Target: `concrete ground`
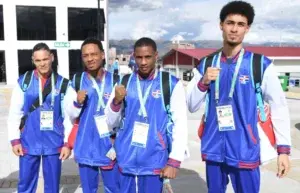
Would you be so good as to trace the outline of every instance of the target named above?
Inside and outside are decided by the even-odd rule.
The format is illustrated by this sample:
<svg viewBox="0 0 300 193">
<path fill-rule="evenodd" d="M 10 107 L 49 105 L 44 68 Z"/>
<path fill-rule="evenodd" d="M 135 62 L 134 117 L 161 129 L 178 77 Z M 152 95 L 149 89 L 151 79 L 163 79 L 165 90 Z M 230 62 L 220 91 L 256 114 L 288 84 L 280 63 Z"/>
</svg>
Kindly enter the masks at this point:
<svg viewBox="0 0 300 193">
<path fill-rule="evenodd" d="M 292 92 L 287 93 L 288 101 L 291 119 L 291 127 L 292 141 L 293 145 L 291 159 L 292 167 L 288 176 L 283 179 L 278 179 L 276 176 L 276 160 L 266 165 L 261 167 L 261 193 L 280 193 L 284 192 L 289 193 L 300 193 L 300 90 L 297 89 Z M 205 164 L 201 161 L 200 146 L 200 142 L 197 136 L 197 129 L 203 109 L 198 112 L 193 114 L 188 114 L 189 146 L 191 157 L 183 163 L 177 179 L 171 181 L 175 193 L 202 193 L 207 192 L 205 181 Z M 11 152 L 11 148 L 7 141 L 7 132 L 6 123 L 10 94 L 10 89 L 0 89 L 0 193 L 7 193 L 16 192 L 17 179 L 18 175 L 18 160 Z M 82 192 L 79 179 L 77 167 L 72 158 L 64 162 L 63 161 L 63 166 L 61 182 L 61 193 L 78 193 Z M 37 193 L 43 193 L 43 182 L 42 173 L 40 175 Z M 230 184 L 228 186 L 228 193 L 233 193 L 233 191 Z M 99 192 L 103 192 L 101 182 L 99 183 Z"/>
</svg>

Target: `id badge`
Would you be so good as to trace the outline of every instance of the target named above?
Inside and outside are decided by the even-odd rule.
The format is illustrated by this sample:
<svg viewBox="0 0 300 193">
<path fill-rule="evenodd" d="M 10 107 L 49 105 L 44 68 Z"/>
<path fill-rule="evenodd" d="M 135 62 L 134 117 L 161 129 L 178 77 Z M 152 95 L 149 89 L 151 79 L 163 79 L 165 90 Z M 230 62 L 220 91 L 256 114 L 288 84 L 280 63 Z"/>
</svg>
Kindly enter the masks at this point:
<svg viewBox="0 0 300 193">
<path fill-rule="evenodd" d="M 230 131 L 235 130 L 235 126 L 232 107 L 231 105 L 227 105 L 225 106 L 220 106 L 216 107 L 217 113 L 218 123 L 219 127 L 219 131 Z"/>
<path fill-rule="evenodd" d="M 110 132 L 108 126 L 106 122 L 106 117 L 105 115 L 99 116 L 100 115 L 95 115 L 94 117 L 96 125 L 100 138 L 104 138 L 105 137 L 110 136 Z"/>
<path fill-rule="evenodd" d="M 146 147 L 148 137 L 149 125 L 149 124 L 139 122 L 135 122 L 134 124 L 134 128 L 133 132 L 131 145 L 144 148 Z"/>
<path fill-rule="evenodd" d="M 47 111 L 44 110 L 40 111 L 40 130 L 47 131 L 52 131 L 53 129 L 53 111 Z"/>
</svg>

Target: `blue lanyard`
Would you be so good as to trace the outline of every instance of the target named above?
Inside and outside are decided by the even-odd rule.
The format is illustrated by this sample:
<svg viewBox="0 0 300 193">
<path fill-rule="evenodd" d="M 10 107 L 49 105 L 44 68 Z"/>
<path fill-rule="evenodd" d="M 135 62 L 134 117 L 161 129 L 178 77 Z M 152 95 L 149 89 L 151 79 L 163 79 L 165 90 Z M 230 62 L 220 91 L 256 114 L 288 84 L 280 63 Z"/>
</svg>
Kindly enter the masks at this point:
<svg viewBox="0 0 300 193">
<path fill-rule="evenodd" d="M 103 96 L 105 83 L 105 78 L 106 80 L 105 76 L 107 75 L 104 74 L 101 85 L 101 86 L 100 90 L 99 87 L 95 79 L 90 74 L 90 77 L 93 83 L 93 86 L 97 93 L 98 97 L 97 112 L 100 111 L 101 106 L 104 110 L 106 106 L 103 100 Z M 104 71 L 103 73 L 105 73 Z"/>
<path fill-rule="evenodd" d="M 245 52 L 244 49 L 242 49 L 239 54 L 239 55 L 235 69 L 235 71 L 231 82 L 231 86 L 228 98 L 231 99 L 233 96 L 235 86 L 239 70 L 243 59 L 244 53 Z M 215 87 L 215 95 L 216 103 L 218 103 L 219 99 L 219 92 L 220 82 L 219 77 L 221 76 L 218 76 L 216 80 Z M 220 52 L 218 56 L 218 58 L 216 66 L 218 68 L 220 68 L 220 64 L 222 52 Z"/>
<path fill-rule="evenodd" d="M 140 77 L 136 76 L 136 81 L 138 93 L 138 95 L 140 103 L 140 107 L 141 107 L 138 114 L 143 116 L 145 118 L 147 117 L 147 113 L 146 111 L 145 104 L 149 95 L 153 82 L 152 80 L 152 82 L 148 87 L 146 90 L 146 92 L 143 98 L 142 94 L 139 78 Z"/>
<path fill-rule="evenodd" d="M 51 90 L 52 88 L 51 93 L 51 106 L 53 109 L 54 105 L 55 89 L 54 77 L 54 73 L 52 73 L 51 76 Z M 43 103 L 43 99 L 42 92 L 43 89 L 42 86 L 42 82 L 40 76 L 39 78 L 39 101 L 40 107 Z"/>
</svg>

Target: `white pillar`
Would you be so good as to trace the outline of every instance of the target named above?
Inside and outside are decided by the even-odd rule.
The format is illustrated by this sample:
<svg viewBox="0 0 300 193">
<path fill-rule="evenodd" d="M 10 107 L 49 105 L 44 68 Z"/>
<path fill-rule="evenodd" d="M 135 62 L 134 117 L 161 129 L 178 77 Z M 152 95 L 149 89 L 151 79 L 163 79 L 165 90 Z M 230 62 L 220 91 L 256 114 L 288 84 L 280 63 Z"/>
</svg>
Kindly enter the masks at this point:
<svg viewBox="0 0 300 193">
<path fill-rule="evenodd" d="M 57 41 L 60 42 L 68 42 L 68 14 L 67 5 L 66 5 L 62 2 L 58 4 L 56 8 L 56 23 L 57 29 L 56 27 Z M 57 55 L 59 60 L 58 65 L 58 73 L 66 78 L 69 78 L 69 51 L 68 53 L 69 48 L 54 48 L 57 49 Z"/>
<path fill-rule="evenodd" d="M 108 0 L 104 1 L 100 1 L 101 4 L 101 2 L 105 4 L 104 7 L 104 14 L 106 23 L 104 25 L 104 40 L 106 43 L 106 48 L 105 52 L 106 60 L 106 69 L 108 68 L 109 60 L 109 30 L 108 32 L 109 28 L 108 13 L 108 2 L 109 4 Z"/>
<path fill-rule="evenodd" d="M 19 76 L 18 69 L 18 64 L 17 43 L 17 32 L 16 11 L 16 6 L 12 3 L 9 1 L 4 1 L 3 4 L 3 11 L 4 33 L 4 41 L 5 53 L 5 57 L 6 75 L 7 85 L 15 85 L 16 82 Z"/>
</svg>

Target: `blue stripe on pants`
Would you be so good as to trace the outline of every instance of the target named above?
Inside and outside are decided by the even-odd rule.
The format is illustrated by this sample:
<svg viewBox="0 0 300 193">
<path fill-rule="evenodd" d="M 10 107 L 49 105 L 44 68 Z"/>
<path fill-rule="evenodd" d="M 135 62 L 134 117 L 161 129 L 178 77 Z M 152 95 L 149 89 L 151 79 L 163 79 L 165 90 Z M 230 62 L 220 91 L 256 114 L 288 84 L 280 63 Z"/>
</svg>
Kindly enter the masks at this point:
<svg viewBox="0 0 300 193">
<path fill-rule="evenodd" d="M 99 167 L 97 166 L 91 166 L 83 164 L 79 164 L 79 169 L 81 184 L 84 193 L 97 193 L 99 181 Z M 105 193 L 119 193 L 119 173 L 117 165 L 115 164 L 114 168 L 110 170 L 101 170 L 102 178 L 103 178 L 104 190 Z"/>
<path fill-rule="evenodd" d="M 229 175 L 233 186 L 235 193 L 259 193 L 260 185 L 260 172 L 259 167 L 255 169 L 242 169 L 229 166 L 223 163 L 212 162 L 210 161 L 206 161 L 206 175 L 207 181 L 208 193 L 225 193 L 226 191 L 227 184 L 229 183 Z"/>
<path fill-rule="evenodd" d="M 59 186 L 61 171 L 61 160 L 59 160 L 59 155 L 38 156 L 28 155 L 23 155 L 25 156 L 20 156 L 19 161 L 19 174 L 18 193 L 29 193 L 36 192 L 37 185 L 39 174 L 39 170 L 41 158 L 43 159 L 43 166 L 44 186 L 44 192 L 47 193 L 58 193 L 59 191 Z"/>
<path fill-rule="evenodd" d="M 160 193 L 162 192 L 163 184 L 163 179 L 158 175 L 154 175 L 136 176 L 128 174 L 120 174 L 120 192 L 123 193 Z M 138 183 L 138 186 L 136 186 L 136 179 Z"/>
</svg>

